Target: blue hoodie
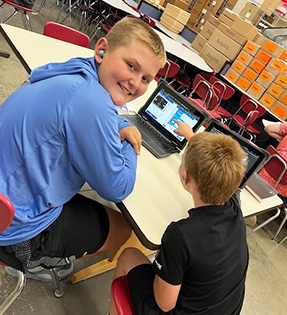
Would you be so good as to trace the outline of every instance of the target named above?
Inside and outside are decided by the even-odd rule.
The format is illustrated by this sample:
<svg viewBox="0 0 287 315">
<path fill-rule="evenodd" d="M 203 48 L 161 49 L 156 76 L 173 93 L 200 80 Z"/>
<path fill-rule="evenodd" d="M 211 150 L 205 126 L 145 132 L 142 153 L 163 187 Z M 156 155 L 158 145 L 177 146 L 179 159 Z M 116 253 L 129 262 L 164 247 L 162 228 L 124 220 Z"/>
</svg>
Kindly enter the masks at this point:
<svg viewBox="0 0 287 315">
<path fill-rule="evenodd" d="M 131 125 L 118 115 L 114 104 L 108 92 L 100 85 L 97 73 L 97 65 L 94 59 L 74 58 L 65 63 L 55 63 L 34 69 L 29 78 L 31 83 L 24 85 L 12 94 L 0 107 L 0 192 L 8 197 L 15 206 L 15 217 L 10 227 L 0 235 L 0 246 L 12 245 L 29 239 L 37 235 L 52 223 L 60 215 L 63 205 L 77 193 L 86 181 L 102 198 L 115 202 L 121 201 L 131 193 L 135 181 L 137 157 L 132 146 L 126 141 L 120 142 L 118 130 Z"/>
</svg>

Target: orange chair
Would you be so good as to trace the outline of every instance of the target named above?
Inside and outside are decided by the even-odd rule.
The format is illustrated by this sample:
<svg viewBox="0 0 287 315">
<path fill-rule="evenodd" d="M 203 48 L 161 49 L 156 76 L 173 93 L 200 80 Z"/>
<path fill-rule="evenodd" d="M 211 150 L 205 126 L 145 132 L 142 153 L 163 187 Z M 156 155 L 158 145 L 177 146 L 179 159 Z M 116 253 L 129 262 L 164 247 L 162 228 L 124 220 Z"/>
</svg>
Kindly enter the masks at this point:
<svg viewBox="0 0 287 315">
<path fill-rule="evenodd" d="M 279 183 L 285 185 L 287 185 L 287 165 L 285 160 L 284 159 L 276 149 L 271 145 L 269 145 L 266 150 L 270 153 L 270 156 L 266 163 L 265 162 L 264 168 L 269 175 L 273 180 L 274 182 L 273 188 L 275 191 Z M 278 229 L 273 238 L 273 240 L 276 240 L 276 238 L 282 229 L 287 219 L 287 205 L 283 205 L 283 206 L 279 208 L 284 212 L 284 217 Z M 282 244 L 287 238 L 287 234 L 280 242 L 279 244 Z M 261 169 L 258 173 L 260 175 L 261 173 Z"/>
<path fill-rule="evenodd" d="M 116 279 L 112 282 L 111 291 L 112 296 L 116 310 L 118 315 L 135 315 L 131 299 L 128 281 L 127 276 L 123 276 Z"/>
<path fill-rule="evenodd" d="M 87 35 L 72 28 L 55 22 L 48 21 L 45 25 L 43 34 L 47 36 L 67 42 L 80 46 L 84 47 L 88 47 L 90 40 L 88 36 Z"/>
<path fill-rule="evenodd" d="M 14 207 L 11 201 L 7 197 L 0 193 L 0 233 L 6 230 L 10 225 L 14 217 L 15 211 Z M 4 314 L 4 313 L 18 297 L 24 288 L 26 280 L 25 273 L 21 270 L 17 270 L 18 279 L 16 287 L 14 290 L 6 299 L 0 306 L 0 314 Z M 51 274 L 55 290 L 54 291 L 54 295 L 57 297 L 61 297 L 64 293 L 60 286 L 56 269 L 51 269 Z M 6 260 L 7 262 L 0 261 L 0 266 L 9 266 L 8 262 L 9 260 L 9 256 L 1 252 L 4 255 L 1 260 Z"/>
</svg>

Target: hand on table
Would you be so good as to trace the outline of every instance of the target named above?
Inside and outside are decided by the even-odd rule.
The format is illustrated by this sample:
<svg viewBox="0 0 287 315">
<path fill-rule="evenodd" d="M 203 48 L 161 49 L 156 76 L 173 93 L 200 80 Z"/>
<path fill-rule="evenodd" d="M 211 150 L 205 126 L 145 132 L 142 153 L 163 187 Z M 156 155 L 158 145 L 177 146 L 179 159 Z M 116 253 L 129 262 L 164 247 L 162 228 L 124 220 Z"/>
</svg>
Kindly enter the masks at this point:
<svg viewBox="0 0 287 315">
<path fill-rule="evenodd" d="M 140 151 L 142 140 L 142 138 L 140 133 L 138 129 L 134 126 L 129 126 L 124 128 L 119 131 L 121 141 L 126 140 L 133 146 L 135 151 L 137 155 L 140 155 Z"/>
</svg>

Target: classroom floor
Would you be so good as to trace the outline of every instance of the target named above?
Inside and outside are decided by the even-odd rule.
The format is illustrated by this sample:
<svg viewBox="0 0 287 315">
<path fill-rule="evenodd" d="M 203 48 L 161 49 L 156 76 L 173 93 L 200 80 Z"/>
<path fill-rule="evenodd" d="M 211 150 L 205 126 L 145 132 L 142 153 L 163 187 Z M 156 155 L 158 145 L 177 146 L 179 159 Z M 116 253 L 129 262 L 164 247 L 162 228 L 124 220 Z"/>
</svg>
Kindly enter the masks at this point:
<svg viewBox="0 0 287 315">
<path fill-rule="evenodd" d="M 275 232 L 283 217 L 279 217 L 265 228 L 258 231 L 248 237 L 250 260 L 246 284 L 246 295 L 241 315 L 281 315 L 286 314 L 287 306 L 287 241 L 280 246 L 276 242 L 272 242 L 271 237 Z M 112 271 L 74 285 L 67 279 L 62 282 L 65 293 L 60 300 L 53 296 L 52 284 L 28 279 L 23 292 L 13 305 L 9 308 L 6 314 L 26 315 L 30 314 L 41 315 L 74 315 L 83 314 L 106 315 L 108 311 L 110 288 L 113 273 Z M 5 50 L 11 53 L 10 59 L 0 57 L 0 104 L 27 79 L 27 74 L 19 61 L 0 34 L 0 50 Z M 31 17 L 33 31 L 42 33 L 44 25 L 49 19 L 55 21 L 59 8 L 54 0 L 48 0 L 39 15 Z M 4 268 L 0 268 L 0 302 L 1 304 L 17 283 L 15 279 L 5 274 Z M 74 268 L 77 271 L 101 259 L 76 261 Z M 20 16 L 16 16 L 8 23 L 23 28 Z M 11 12 L 11 8 L 0 8 L 0 20 L 2 20 Z M 78 21 L 73 17 L 71 22 L 67 18 L 66 23 L 76 27 Z M 287 223 L 284 230 L 279 235 L 280 240 L 287 232 Z M 265 219 L 269 216 L 265 214 L 258 217 L 259 222 Z M 91 42 L 90 49 L 94 46 L 95 42 Z"/>
</svg>

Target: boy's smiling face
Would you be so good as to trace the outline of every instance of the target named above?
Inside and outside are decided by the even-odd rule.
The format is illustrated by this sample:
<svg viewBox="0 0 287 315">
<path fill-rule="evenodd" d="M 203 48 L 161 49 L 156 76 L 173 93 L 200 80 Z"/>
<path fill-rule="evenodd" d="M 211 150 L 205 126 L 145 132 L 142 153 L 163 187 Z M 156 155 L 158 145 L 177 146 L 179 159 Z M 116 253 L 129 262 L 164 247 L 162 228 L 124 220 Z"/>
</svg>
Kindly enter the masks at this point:
<svg viewBox="0 0 287 315">
<path fill-rule="evenodd" d="M 109 49 L 107 40 L 105 38 L 101 38 L 97 43 L 95 50 L 95 59 L 99 65 L 98 72 L 99 80 L 101 84 L 109 93 L 115 105 L 122 106 L 128 102 L 129 102 L 144 94 L 147 89 L 149 83 L 151 82 L 158 71 L 160 66 L 160 62 L 155 54 L 149 46 L 139 41 L 133 41 L 127 46 L 121 46 L 113 50 Z M 100 49 L 104 51 L 104 56 L 100 58 L 99 53 Z"/>
</svg>

